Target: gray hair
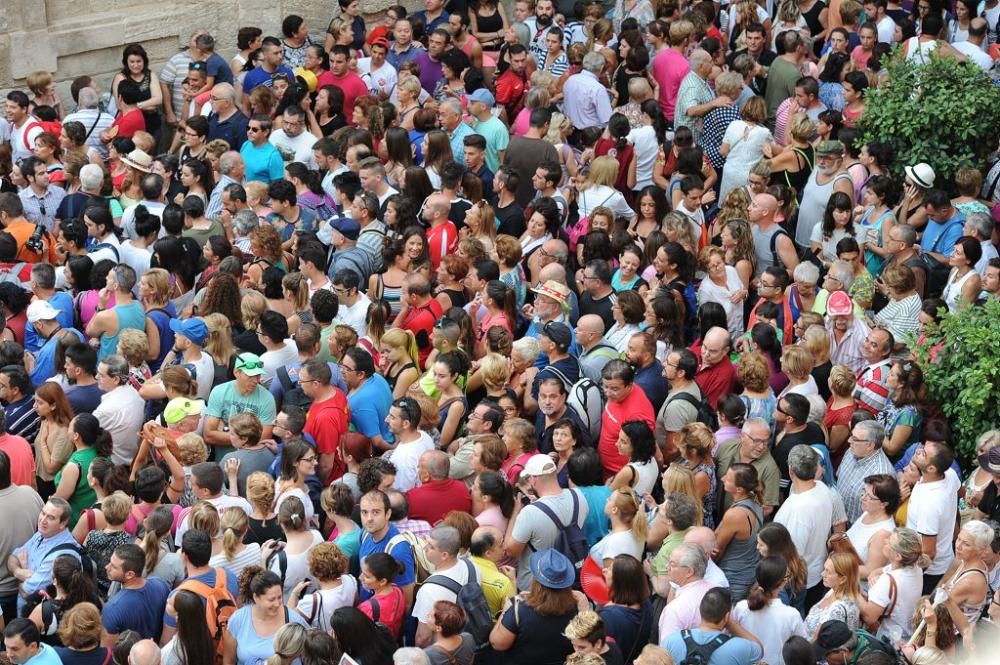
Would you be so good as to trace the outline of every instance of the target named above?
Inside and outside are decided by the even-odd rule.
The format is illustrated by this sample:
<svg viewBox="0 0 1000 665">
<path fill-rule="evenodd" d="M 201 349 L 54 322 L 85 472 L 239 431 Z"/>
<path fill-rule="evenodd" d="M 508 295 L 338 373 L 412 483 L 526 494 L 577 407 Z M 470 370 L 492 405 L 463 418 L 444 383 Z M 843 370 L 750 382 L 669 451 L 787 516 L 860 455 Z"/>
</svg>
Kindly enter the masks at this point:
<svg viewBox="0 0 1000 665">
<path fill-rule="evenodd" d="M 64 521 L 68 522 L 72 512 L 72 508 L 66 499 L 53 495 L 48 498 L 46 502 L 61 510 L 60 522 Z"/>
<path fill-rule="evenodd" d="M 99 94 L 92 87 L 88 86 L 80 89 L 78 93 L 78 105 L 80 109 L 98 109 L 100 100 Z"/>
<path fill-rule="evenodd" d="M 438 550 L 449 554 L 453 557 L 457 557 L 460 550 L 461 538 L 459 532 L 455 527 L 447 526 L 440 526 L 431 530 L 428 535 L 429 539 L 433 540 Z"/>
<path fill-rule="evenodd" d="M 708 52 L 701 49 L 696 49 L 689 55 L 689 63 L 692 70 L 707 61 L 711 60 L 711 56 Z"/>
<path fill-rule="evenodd" d="M 812 447 L 806 444 L 800 444 L 793 447 L 788 456 L 787 461 L 789 472 L 800 480 L 814 480 L 818 464 L 817 453 Z"/>
<path fill-rule="evenodd" d="M 885 437 L 885 428 L 883 424 L 876 420 L 867 420 L 858 423 L 856 427 L 862 431 L 867 439 L 875 445 L 876 449 L 881 448 Z"/>
<path fill-rule="evenodd" d="M 770 424 L 762 418 L 758 417 L 752 417 L 745 421 L 741 429 L 742 433 L 750 434 L 755 428 L 764 430 L 770 433 Z"/>
<path fill-rule="evenodd" d="M 235 234 L 239 237 L 245 237 L 253 230 L 258 228 L 260 220 L 255 212 L 249 209 L 238 210 L 233 217 L 232 222 Z"/>
<path fill-rule="evenodd" d="M 415 647 L 403 647 L 395 650 L 393 654 L 393 661 L 394 665 L 430 665 L 430 661 L 427 653 L 422 649 Z M 524 25 L 522 24 L 514 24 L 517 25 Z"/>
<path fill-rule="evenodd" d="M 994 538 L 994 531 L 992 527 L 984 521 L 976 520 L 971 520 L 964 525 L 962 529 L 971 535 L 977 548 L 983 552 L 990 548 Z"/>
<path fill-rule="evenodd" d="M 707 569 L 707 555 L 700 545 L 692 543 L 682 543 L 675 548 L 680 566 L 689 567 L 696 578 L 703 579 Z"/>
<path fill-rule="evenodd" d="M 716 90 L 720 95 L 724 95 L 736 99 L 741 93 L 744 85 L 743 76 L 735 71 L 728 71 L 720 74 L 716 80 Z M 646 80 L 644 79 L 633 79 L 636 80 Z"/>
<path fill-rule="evenodd" d="M 977 212 L 969 214 L 966 219 L 966 223 L 976 234 L 980 240 L 987 240 L 991 238 L 994 226 L 994 222 L 990 216 L 983 213 Z"/>
<path fill-rule="evenodd" d="M 215 97 L 220 98 L 230 103 L 234 104 L 236 99 L 234 87 L 228 83 L 218 83 L 212 87 L 212 92 Z"/>
<path fill-rule="evenodd" d="M 548 106 L 550 99 L 550 95 L 546 87 L 533 87 L 528 92 L 525 98 L 525 106 L 530 109 L 539 108 Z"/>
<path fill-rule="evenodd" d="M 429 450 L 424 453 L 424 457 L 426 461 L 426 469 L 432 480 L 447 480 L 449 476 L 450 464 L 450 458 L 446 452 L 439 450 Z"/>
<path fill-rule="evenodd" d="M 461 103 L 458 99 L 452 98 L 448 98 L 441 102 L 441 106 L 449 109 L 458 115 L 462 115 L 462 110 Z"/>
<path fill-rule="evenodd" d="M 900 555 L 903 566 L 908 566 L 916 564 L 920 560 L 922 553 L 922 538 L 915 530 L 907 528 L 897 528 L 893 533 L 896 538 L 896 545 L 895 549 L 896 553 Z"/>
<path fill-rule="evenodd" d="M 800 281 L 811 284 L 817 284 L 820 274 L 819 269 L 816 265 L 810 261 L 802 261 L 793 269 L 793 280 Z"/>
<path fill-rule="evenodd" d="M 519 43 L 526 48 L 530 45 L 531 37 L 531 32 L 529 27 L 523 22 L 514 22 L 511 27 L 513 30 Z"/>
<path fill-rule="evenodd" d="M 685 494 L 675 492 L 668 494 L 663 505 L 663 513 L 665 518 L 669 519 L 677 531 L 683 531 L 695 525 L 698 518 L 698 508 L 691 497 Z"/>
<path fill-rule="evenodd" d="M 221 174 L 226 175 L 230 175 L 239 165 L 243 163 L 243 159 L 239 152 L 235 151 L 227 151 L 221 155 L 219 162 L 219 169 Z"/>
<path fill-rule="evenodd" d="M 590 72 L 596 75 L 602 71 L 606 64 L 605 56 L 597 52 L 591 51 L 585 55 L 582 64 L 583 70 Z"/>
<path fill-rule="evenodd" d="M 108 377 L 118 379 L 120 384 L 124 385 L 128 379 L 130 371 L 129 365 L 126 359 L 120 355 L 116 354 L 112 354 L 102 359 L 101 363 L 105 365 L 107 369 L 107 373 Z"/>
<path fill-rule="evenodd" d="M 907 224 L 899 224 L 894 227 L 899 233 L 900 237 L 900 241 L 909 247 L 915 244 L 917 239 L 917 232 L 915 228 Z"/>
<path fill-rule="evenodd" d="M 81 188 L 85 191 L 91 191 L 98 190 L 102 187 L 104 173 L 100 166 L 93 164 L 86 164 L 81 168 L 79 176 Z"/>
<path fill-rule="evenodd" d="M 131 647 L 128 657 L 128 661 L 135 665 L 160 665 L 162 656 L 161 650 L 158 644 L 154 641 L 150 639 L 144 639 L 137 642 Z"/>
<path fill-rule="evenodd" d="M 854 271 L 850 263 L 842 260 L 838 260 L 833 262 L 828 272 L 831 277 L 841 282 L 845 291 L 849 291 L 854 282 Z"/>
<path fill-rule="evenodd" d="M 527 336 L 514 341 L 512 345 L 513 351 L 518 353 L 524 361 L 534 361 L 538 356 L 540 352 L 540 348 L 537 339 Z"/>
</svg>

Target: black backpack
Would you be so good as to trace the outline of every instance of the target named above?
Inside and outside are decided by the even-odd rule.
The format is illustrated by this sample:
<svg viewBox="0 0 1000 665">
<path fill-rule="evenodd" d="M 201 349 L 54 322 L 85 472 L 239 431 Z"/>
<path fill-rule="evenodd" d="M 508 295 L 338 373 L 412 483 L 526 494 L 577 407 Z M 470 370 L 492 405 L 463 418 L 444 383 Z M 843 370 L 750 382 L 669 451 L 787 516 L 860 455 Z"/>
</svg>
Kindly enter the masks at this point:
<svg viewBox="0 0 1000 665">
<path fill-rule="evenodd" d="M 58 552 L 75 552 L 79 558 L 83 572 L 93 580 L 97 581 L 97 567 L 95 563 L 83 548 L 73 543 L 66 543 L 52 548 L 45 556 L 46 559 Z M 56 557 L 51 559 L 54 561 Z"/>
<path fill-rule="evenodd" d="M 312 404 L 313 400 L 306 395 L 298 383 L 293 383 L 285 365 L 276 369 L 276 376 L 283 390 L 281 406 L 289 405 L 300 407 L 304 411 L 308 411 Z"/>
<path fill-rule="evenodd" d="M 472 636 L 477 648 L 484 646 L 488 643 L 490 633 L 493 627 L 493 617 L 480 585 L 476 580 L 476 569 L 473 563 L 466 559 L 461 561 L 466 565 L 469 580 L 463 585 L 451 578 L 444 575 L 431 575 L 423 584 L 435 584 L 447 589 L 456 595 L 456 602 L 466 612 L 466 620 L 463 630 Z"/>
<path fill-rule="evenodd" d="M 559 534 L 553 548 L 567 557 L 574 565 L 577 571 L 577 581 L 579 581 L 579 573 L 584 561 L 589 554 L 589 545 L 586 537 L 578 524 L 580 501 L 575 491 L 570 490 L 573 506 L 571 518 L 567 525 L 563 525 L 553 510 L 542 501 L 535 501 L 532 505 L 540 509 L 557 527 Z"/>
<path fill-rule="evenodd" d="M 949 265 L 940 262 L 923 250 L 919 256 L 927 273 L 924 298 L 940 298 L 948 281 L 951 269 Z M 955 222 L 944 229 L 932 245 L 929 252 L 937 252 L 940 241 L 953 225 L 961 225 L 961 222 Z"/>
<path fill-rule="evenodd" d="M 681 636 L 684 642 L 686 650 L 685 658 L 677 665 L 708 665 L 712 656 L 716 650 L 732 639 L 730 635 L 719 633 L 708 642 L 704 644 L 697 643 L 693 638 L 691 630 L 686 629 L 681 632 Z"/>
<path fill-rule="evenodd" d="M 718 430 L 718 418 L 716 412 L 711 406 L 707 398 L 703 396 L 700 401 L 688 392 L 680 392 L 667 400 L 667 404 L 675 399 L 679 399 L 695 407 L 697 411 L 697 421 L 706 425 L 713 431 Z"/>
</svg>

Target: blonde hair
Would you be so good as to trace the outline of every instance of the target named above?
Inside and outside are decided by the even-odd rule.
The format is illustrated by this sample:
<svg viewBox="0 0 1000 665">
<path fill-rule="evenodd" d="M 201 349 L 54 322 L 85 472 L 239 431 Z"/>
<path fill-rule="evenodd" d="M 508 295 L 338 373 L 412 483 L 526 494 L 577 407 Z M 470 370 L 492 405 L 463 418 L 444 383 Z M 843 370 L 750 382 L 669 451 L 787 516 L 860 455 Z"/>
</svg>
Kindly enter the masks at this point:
<svg viewBox="0 0 1000 665">
<path fill-rule="evenodd" d="M 189 523 L 191 529 L 197 529 L 205 532 L 213 538 L 216 538 L 221 528 L 221 521 L 218 509 L 212 504 L 206 501 L 198 501 L 194 505 L 188 517 Z"/>
<path fill-rule="evenodd" d="M 840 397 L 849 397 L 852 393 L 856 385 L 857 378 L 853 371 L 848 367 L 844 365 L 834 365 L 831 370 L 828 381 L 828 385 L 832 393 Z"/>
<path fill-rule="evenodd" d="M 170 274 L 165 270 L 161 268 L 151 268 L 142 276 L 146 281 L 153 292 L 156 302 L 162 302 L 164 303 L 168 301 L 172 290 Z"/>
<path fill-rule="evenodd" d="M 816 125 L 805 113 L 795 113 L 792 117 L 789 123 L 789 127 L 790 135 L 795 139 L 801 142 L 808 142 L 816 131 Z"/>
<path fill-rule="evenodd" d="M 480 371 L 482 380 L 487 389 L 498 390 L 502 389 L 506 384 L 510 377 L 510 371 L 509 364 L 506 358 L 496 353 L 489 353 L 480 360 Z"/>
<path fill-rule="evenodd" d="M 246 497 L 250 504 L 261 512 L 266 516 L 270 513 L 275 494 L 275 483 L 273 478 L 267 473 L 263 471 L 257 471 L 250 474 L 246 480 Z"/>
<path fill-rule="evenodd" d="M 231 416 L 228 423 L 230 431 L 234 432 L 239 438 L 247 440 L 247 445 L 256 445 L 260 440 L 263 433 L 263 427 L 261 422 L 257 416 L 250 412 L 241 412 Z"/>
<path fill-rule="evenodd" d="M 266 665 L 288 665 L 302 653 L 306 639 L 306 627 L 300 624 L 290 622 L 283 625 L 275 633 L 272 643 L 272 647 L 275 653 L 267 658 Z"/>
<path fill-rule="evenodd" d="M 232 149 L 227 141 L 223 139 L 214 139 L 206 144 L 205 149 L 206 153 L 213 156 L 217 159 L 221 157 L 222 154 Z M 249 185 L 263 185 L 266 192 L 267 184 L 265 183 L 255 181 L 247 184 L 249 189 Z"/>
<path fill-rule="evenodd" d="M 137 149 L 143 150 L 143 151 L 151 155 L 154 151 L 155 143 L 155 139 L 150 133 L 143 131 L 136 131 L 132 137 L 133 143 Z"/>
<path fill-rule="evenodd" d="M 803 380 L 808 378 L 813 367 L 814 359 L 811 353 L 806 349 L 801 346 L 793 345 L 785 348 L 781 356 L 781 365 L 784 372 L 790 377 Z"/>
<path fill-rule="evenodd" d="M 563 636 L 571 640 L 583 640 L 593 642 L 591 636 L 596 632 L 603 631 L 603 619 L 593 610 L 586 611 L 577 613 L 564 630 Z"/>
<path fill-rule="evenodd" d="M 670 212 L 664 217 L 663 224 L 664 232 L 671 231 L 676 234 L 676 242 L 681 245 L 690 253 L 696 252 L 698 239 L 695 238 L 691 229 L 690 219 L 684 214 L 677 212 Z"/>
<path fill-rule="evenodd" d="M 696 509 L 696 518 L 695 525 L 699 526 L 704 524 L 703 502 L 695 487 L 694 474 L 690 469 L 676 462 L 669 465 L 663 472 L 663 485 L 664 491 L 667 496 L 673 493 L 677 493 L 685 495 L 692 499 Z"/>
<path fill-rule="evenodd" d="M 136 329 L 128 328 L 120 331 L 119 338 L 118 350 L 131 367 L 137 367 L 141 365 L 145 362 L 149 347 L 147 333 Z"/>
<path fill-rule="evenodd" d="M 757 392 L 762 392 L 767 390 L 769 386 L 770 376 L 770 368 L 764 355 L 757 350 L 741 358 L 737 368 L 737 375 L 740 382 L 747 389 Z"/>
<path fill-rule="evenodd" d="M 286 291 L 296 313 L 309 309 L 309 288 L 307 280 L 301 272 L 293 272 L 285 275 L 282 280 L 282 289 Z"/>
<path fill-rule="evenodd" d="M 242 297 L 240 305 L 241 317 L 244 328 L 248 330 L 255 330 L 259 324 L 261 316 L 267 309 L 267 301 L 261 292 L 253 290 L 248 292 Z"/>
<path fill-rule="evenodd" d="M 828 361 L 830 357 L 830 337 L 828 332 L 824 326 L 820 325 L 810 325 L 806 330 L 804 336 L 804 346 L 812 356 L 814 364 L 822 364 Z"/>
<path fill-rule="evenodd" d="M 93 603 L 83 602 L 71 607 L 63 616 L 58 627 L 58 633 L 61 640 L 66 647 L 81 650 L 99 647 L 103 640 L 105 633 L 102 622 L 101 613 Z"/>
<path fill-rule="evenodd" d="M 53 83 L 52 75 L 48 71 L 40 70 L 29 73 L 25 79 L 26 85 L 31 92 L 38 96 L 42 95 L 47 87 Z"/>
<path fill-rule="evenodd" d="M 241 510 L 227 510 L 222 513 L 220 523 L 223 536 L 223 552 L 227 560 L 230 561 L 235 557 L 241 546 L 249 527 L 249 520 L 245 511 Z"/>
<path fill-rule="evenodd" d="M 381 341 L 382 344 L 398 349 L 402 349 L 413 364 L 418 367 L 420 366 L 419 351 L 415 337 L 412 331 L 399 328 L 392 328 L 386 332 Z"/>
<path fill-rule="evenodd" d="M 857 601 L 861 598 L 859 571 L 859 560 L 857 554 L 853 552 L 833 552 L 828 556 L 837 575 L 846 578 L 839 589 L 835 588 L 832 590 L 835 597 L 846 598 Z"/>
<path fill-rule="evenodd" d="M 648 526 L 642 506 L 642 500 L 632 488 L 621 488 L 613 493 L 613 507 L 618 510 L 623 522 L 630 525 L 632 535 L 640 543 L 645 543 Z"/>
<path fill-rule="evenodd" d="M 590 169 L 584 184 L 584 189 L 594 186 L 598 186 L 603 185 L 609 187 L 614 188 L 616 182 L 619 174 L 619 163 L 614 157 L 602 156 L 594 159 L 590 165 Z"/>
<path fill-rule="evenodd" d="M 683 454 L 687 457 L 687 451 L 691 450 L 695 452 L 699 460 L 709 460 L 712 456 L 711 451 L 715 441 L 714 435 L 711 429 L 706 425 L 702 423 L 695 422 L 684 425 L 681 430 L 682 434 L 682 438 L 679 447 Z"/>
<path fill-rule="evenodd" d="M 245 188 L 248 198 L 248 203 L 255 198 L 260 205 L 268 199 L 268 184 L 258 181 L 252 181 L 245 184 Z M 228 150 L 229 148 L 227 143 L 223 142 Z M 212 146 L 210 142 L 208 146 Z"/>
<path fill-rule="evenodd" d="M 674 665 L 673 659 L 669 651 L 656 645 L 648 644 L 643 648 L 638 657 L 634 660 L 634 665 Z"/>
<path fill-rule="evenodd" d="M 202 317 L 209 332 L 208 337 L 203 348 L 217 363 L 228 366 L 229 362 L 236 353 L 235 347 L 232 340 L 232 329 L 229 319 L 221 313 L 213 313 Z"/>
<path fill-rule="evenodd" d="M 131 498 L 122 491 L 119 490 L 104 498 L 101 502 L 101 510 L 109 526 L 119 526 L 125 523 L 133 507 L 133 502 Z"/>
<path fill-rule="evenodd" d="M 178 457 L 178 461 L 184 466 L 191 466 L 208 460 L 208 449 L 202 437 L 196 433 L 185 433 L 177 439 Z"/>
</svg>

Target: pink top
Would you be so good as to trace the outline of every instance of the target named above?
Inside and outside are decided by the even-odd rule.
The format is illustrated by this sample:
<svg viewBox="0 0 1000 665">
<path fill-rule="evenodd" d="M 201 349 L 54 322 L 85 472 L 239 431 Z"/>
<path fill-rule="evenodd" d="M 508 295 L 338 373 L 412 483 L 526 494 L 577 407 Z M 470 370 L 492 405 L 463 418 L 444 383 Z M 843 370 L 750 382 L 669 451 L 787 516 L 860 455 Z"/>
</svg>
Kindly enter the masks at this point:
<svg viewBox="0 0 1000 665">
<path fill-rule="evenodd" d="M 512 335 L 514 335 L 506 315 L 502 312 L 498 312 L 495 314 L 487 313 L 487 315 L 481 319 L 478 334 L 478 339 L 482 339 L 491 327 L 499 326 L 504 328 Z"/>
<path fill-rule="evenodd" d="M 525 452 L 514 458 L 508 457 L 503 464 L 500 471 L 505 474 L 510 485 L 516 487 L 520 474 L 528 460 L 535 453 L 531 452 Z"/>
<path fill-rule="evenodd" d="M 653 76 L 659 84 L 659 101 L 661 110 L 666 118 L 672 121 L 674 117 L 676 100 L 680 84 L 690 70 L 690 65 L 687 59 L 680 53 L 670 48 L 666 48 L 655 56 L 652 65 Z"/>
<path fill-rule="evenodd" d="M 479 526 L 492 526 L 497 528 L 501 533 L 505 533 L 508 525 L 508 518 L 504 517 L 499 506 L 492 505 L 481 512 L 475 519 Z"/>
<path fill-rule="evenodd" d="M 706 579 L 700 579 L 689 583 L 678 590 L 673 601 L 668 603 L 661 615 L 659 623 L 659 635 L 666 636 L 687 629 L 697 628 L 701 624 L 700 603 L 705 594 L 716 585 Z"/>
<path fill-rule="evenodd" d="M 518 113 L 511 128 L 511 134 L 515 136 L 521 136 L 525 135 L 529 128 L 530 122 L 530 116 L 531 110 L 525 107 Z"/>
</svg>

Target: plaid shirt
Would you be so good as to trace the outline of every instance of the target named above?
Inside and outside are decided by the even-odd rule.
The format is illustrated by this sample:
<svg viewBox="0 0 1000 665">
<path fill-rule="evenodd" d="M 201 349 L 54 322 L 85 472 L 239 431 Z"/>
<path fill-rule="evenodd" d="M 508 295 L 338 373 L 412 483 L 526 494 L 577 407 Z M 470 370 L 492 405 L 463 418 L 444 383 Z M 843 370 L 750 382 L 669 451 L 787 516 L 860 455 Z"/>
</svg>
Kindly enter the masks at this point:
<svg viewBox="0 0 1000 665">
<path fill-rule="evenodd" d="M 848 521 L 852 523 L 862 516 L 861 497 L 864 491 L 865 478 L 877 474 L 895 474 L 893 466 L 880 446 L 874 453 L 863 459 L 859 459 L 849 451 L 844 456 L 837 474 L 837 489 L 843 499 Z"/>
<path fill-rule="evenodd" d="M 392 522 L 400 532 L 408 532 L 413 534 L 418 537 L 426 537 L 434 527 L 426 521 L 422 520 L 413 520 L 405 518 L 400 520 Z"/>
<path fill-rule="evenodd" d="M 866 410 L 877 416 L 886 407 L 888 400 L 888 390 L 886 383 L 891 367 L 891 359 L 887 358 L 873 365 L 868 365 L 861 370 L 853 396 L 858 407 Z"/>
<path fill-rule="evenodd" d="M 739 107 L 735 104 L 717 108 L 706 114 L 702 134 L 698 142 L 708 157 L 713 167 L 720 170 L 725 163 L 725 158 L 721 154 L 719 149 L 722 143 L 728 126 L 733 122 L 740 119 Z"/>
</svg>

